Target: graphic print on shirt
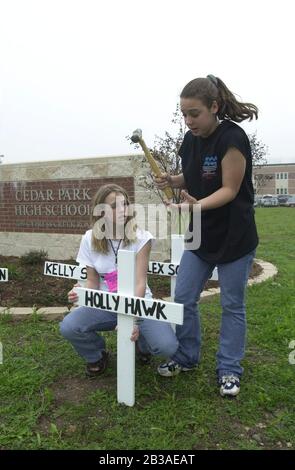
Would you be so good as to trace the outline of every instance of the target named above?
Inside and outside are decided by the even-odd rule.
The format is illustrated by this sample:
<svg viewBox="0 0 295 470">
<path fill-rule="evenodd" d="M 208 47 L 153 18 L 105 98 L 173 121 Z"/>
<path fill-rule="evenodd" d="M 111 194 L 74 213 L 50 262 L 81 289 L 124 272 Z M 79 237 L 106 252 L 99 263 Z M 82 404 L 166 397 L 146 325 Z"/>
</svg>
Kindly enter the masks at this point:
<svg viewBox="0 0 295 470">
<path fill-rule="evenodd" d="M 202 178 L 210 179 L 216 176 L 217 172 L 218 162 L 218 157 L 216 156 L 205 156 L 204 161 L 202 168 Z"/>
</svg>

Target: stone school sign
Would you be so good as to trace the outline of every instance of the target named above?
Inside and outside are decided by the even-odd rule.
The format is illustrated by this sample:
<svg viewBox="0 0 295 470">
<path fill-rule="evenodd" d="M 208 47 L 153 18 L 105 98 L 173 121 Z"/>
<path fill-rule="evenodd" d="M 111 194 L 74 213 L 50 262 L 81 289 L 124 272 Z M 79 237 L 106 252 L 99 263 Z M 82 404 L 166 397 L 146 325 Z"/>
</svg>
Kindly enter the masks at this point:
<svg viewBox="0 0 295 470">
<path fill-rule="evenodd" d="M 40 154 L 40 161 L 14 164 L 0 164 L 0 254 L 10 256 L 21 256 L 29 251 L 42 249 L 47 251 L 49 258 L 57 260 L 68 260 L 75 257 L 78 251 L 82 234 L 89 228 L 89 209 L 92 203 L 91 199 L 100 186 L 107 183 L 115 183 L 121 185 L 129 194 L 132 202 L 146 206 L 151 203 L 159 204 L 160 200 L 155 194 L 148 198 L 145 188 L 140 187 L 138 176 L 144 174 L 150 168 L 142 169 L 142 154 L 135 155 L 104 156 L 61 160 L 43 161 Z M 169 255 L 169 248 L 165 239 L 157 241 L 153 249 L 153 255 L 156 259 L 165 260 Z M 138 219 L 138 224 L 144 228 L 145 220 Z"/>
<path fill-rule="evenodd" d="M 0 224 L 2 232 L 30 232 L 82 234 L 89 228 L 89 223 L 92 207 L 92 198 L 102 184 L 115 183 L 125 188 L 130 195 L 133 203 L 134 188 L 133 177 L 115 178 L 67 179 L 53 180 L 31 181 L 0 182 L 0 192 L 1 196 L 0 209 Z"/>
</svg>

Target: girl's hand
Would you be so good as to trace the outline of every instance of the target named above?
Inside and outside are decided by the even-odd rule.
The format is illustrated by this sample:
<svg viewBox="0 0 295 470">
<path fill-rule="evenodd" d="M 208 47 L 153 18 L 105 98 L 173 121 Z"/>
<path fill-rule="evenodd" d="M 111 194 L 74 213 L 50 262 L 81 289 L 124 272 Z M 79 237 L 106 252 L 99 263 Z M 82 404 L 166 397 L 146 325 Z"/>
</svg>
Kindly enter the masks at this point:
<svg viewBox="0 0 295 470">
<path fill-rule="evenodd" d="M 69 303 L 73 303 L 77 302 L 78 298 L 77 292 L 76 294 L 73 290 L 72 290 L 68 292 L 68 301 Z M 78 283 L 77 283 L 73 286 L 76 287 L 80 287 L 82 286 Z"/>
<path fill-rule="evenodd" d="M 139 336 L 139 329 L 138 325 L 135 325 L 132 332 L 130 339 L 130 340 L 134 342 L 138 340 Z M 116 332 L 118 330 L 118 326 L 116 326 L 115 328 Z"/>
<path fill-rule="evenodd" d="M 135 342 L 136 341 L 138 340 L 139 336 L 139 329 L 138 325 L 135 325 L 133 329 L 132 334 L 130 340 Z"/>
<path fill-rule="evenodd" d="M 162 190 L 166 188 L 167 187 L 172 186 L 172 178 L 170 174 L 166 173 L 161 173 L 161 175 L 160 176 L 156 176 L 153 172 L 152 176 L 155 183 L 158 189 Z"/>
<path fill-rule="evenodd" d="M 167 208 L 182 210 L 189 211 L 193 211 L 194 209 L 194 205 L 199 204 L 197 199 L 187 193 L 187 191 L 183 190 L 182 190 L 180 194 L 181 198 L 181 203 L 177 204 L 168 202 L 166 202 Z"/>
</svg>

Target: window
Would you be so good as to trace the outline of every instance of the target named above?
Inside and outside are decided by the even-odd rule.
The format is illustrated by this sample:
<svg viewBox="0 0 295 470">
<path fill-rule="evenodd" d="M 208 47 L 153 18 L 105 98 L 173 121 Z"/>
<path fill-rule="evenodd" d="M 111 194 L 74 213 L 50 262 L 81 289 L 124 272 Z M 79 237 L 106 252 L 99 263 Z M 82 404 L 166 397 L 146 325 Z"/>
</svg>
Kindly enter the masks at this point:
<svg viewBox="0 0 295 470">
<path fill-rule="evenodd" d="M 287 188 L 285 188 L 284 191 L 285 194 L 287 194 Z"/>
<path fill-rule="evenodd" d="M 280 175 L 279 173 L 276 173 L 276 179 L 279 179 Z"/>
<path fill-rule="evenodd" d="M 278 194 L 280 194 L 280 191 L 277 187 L 276 192 Z"/>
<path fill-rule="evenodd" d="M 288 179 L 288 174 L 286 173 L 284 173 L 284 179 Z"/>
</svg>

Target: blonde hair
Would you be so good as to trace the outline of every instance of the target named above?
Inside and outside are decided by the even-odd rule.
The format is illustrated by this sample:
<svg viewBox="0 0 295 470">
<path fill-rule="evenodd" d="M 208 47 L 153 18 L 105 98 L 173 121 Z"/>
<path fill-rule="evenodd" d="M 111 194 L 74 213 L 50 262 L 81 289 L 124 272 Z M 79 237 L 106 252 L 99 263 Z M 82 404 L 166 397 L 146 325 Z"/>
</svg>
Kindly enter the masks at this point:
<svg viewBox="0 0 295 470">
<path fill-rule="evenodd" d="M 108 184 L 101 186 L 95 195 L 92 202 L 91 225 L 93 230 L 96 223 L 103 215 L 95 216 L 95 207 L 100 204 L 104 204 L 106 199 L 110 193 L 114 193 L 123 195 L 127 206 L 129 206 L 130 202 L 128 194 L 125 189 L 118 185 L 114 184 Z M 136 235 L 137 226 L 135 218 L 135 214 L 127 216 L 124 226 L 124 233 L 123 246 L 127 246 L 135 242 L 137 238 Z M 94 250 L 104 254 L 107 254 L 109 251 L 108 241 L 106 237 L 95 237 L 94 229 L 92 232 L 92 247 Z"/>
</svg>

